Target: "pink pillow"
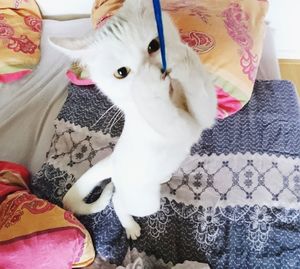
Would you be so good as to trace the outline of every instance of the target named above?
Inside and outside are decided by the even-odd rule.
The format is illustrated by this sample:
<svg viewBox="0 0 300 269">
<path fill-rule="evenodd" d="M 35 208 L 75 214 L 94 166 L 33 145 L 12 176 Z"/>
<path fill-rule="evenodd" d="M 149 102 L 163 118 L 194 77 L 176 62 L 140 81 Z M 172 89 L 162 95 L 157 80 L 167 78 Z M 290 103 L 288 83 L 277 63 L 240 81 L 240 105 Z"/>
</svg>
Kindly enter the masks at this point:
<svg viewBox="0 0 300 269">
<path fill-rule="evenodd" d="M 18 164 L 0 161 L 0 269 L 29 269 L 36 268 L 51 269 L 55 268 L 62 269 L 68 269 L 87 266 L 93 261 L 95 254 L 92 242 L 89 234 L 80 222 L 71 213 L 60 208 L 44 200 L 38 198 L 30 193 L 27 186 L 29 182 L 29 174 L 26 168 Z"/>
</svg>

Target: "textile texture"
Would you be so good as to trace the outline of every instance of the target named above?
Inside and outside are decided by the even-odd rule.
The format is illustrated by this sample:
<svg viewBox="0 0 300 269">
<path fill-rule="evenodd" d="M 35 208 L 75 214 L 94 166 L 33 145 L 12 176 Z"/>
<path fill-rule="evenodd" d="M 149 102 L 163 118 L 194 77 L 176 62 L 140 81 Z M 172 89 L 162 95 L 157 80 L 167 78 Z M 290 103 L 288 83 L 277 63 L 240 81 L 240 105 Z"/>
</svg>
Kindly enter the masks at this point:
<svg viewBox="0 0 300 269">
<path fill-rule="evenodd" d="M 161 197 L 161 209 L 157 214 L 144 218 L 137 219 L 142 228 L 142 236 L 136 241 L 128 241 L 111 204 L 101 213 L 78 217 L 91 234 L 98 254 L 112 263 L 121 264 L 125 257 L 145 253 L 164 263 L 178 264 L 186 260 L 210 263 L 211 268 L 300 268 L 300 114 L 298 101 L 292 83 L 285 81 L 256 81 L 252 97 L 248 104 L 235 114 L 217 122 L 213 128 L 204 132 L 198 143 L 193 146 L 191 153 L 169 182 L 162 186 Z M 113 117 L 116 112 L 112 109 L 101 117 L 112 104 L 94 86 L 82 87 L 70 85 L 68 98 L 55 123 L 56 130 L 48 156 L 48 160 L 34 178 L 31 185 L 33 192 L 39 196 L 60 205 L 64 194 L 84 172 L 98 161 L 111 153 L 122 130 L 123 119 L 114 122 Z M 95 199 L 101 190 L 101 186 L 90 196 L 89 201 Z"/>
</svg>

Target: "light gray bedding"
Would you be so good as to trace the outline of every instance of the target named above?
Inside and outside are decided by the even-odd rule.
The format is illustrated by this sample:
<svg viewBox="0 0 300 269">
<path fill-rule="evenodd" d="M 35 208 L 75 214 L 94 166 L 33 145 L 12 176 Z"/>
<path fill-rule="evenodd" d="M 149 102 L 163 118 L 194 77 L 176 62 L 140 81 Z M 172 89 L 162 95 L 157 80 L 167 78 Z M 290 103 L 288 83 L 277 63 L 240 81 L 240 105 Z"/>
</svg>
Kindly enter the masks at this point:
<svg viewBox="0 0 300 269">
<path fill-rule="evenodd" d="M 80 36 L 91 29 L 90 19 L 79 19 L 81 20 L 65 21 L 63 22 L 51 20 L 44 20 L 43 25 L 43 32 L 41 44 L 41 61 L 33 73 L 21 80 L 10 84 L 0 84 L 0 159 L 20 163 L 26 166 L 33 173 L 37 171 L 45 160 L 46 153 L 49 148 L 51 139 L 54 133 L 53 122 L 62 106 L 66 98 L 67 94 L 66 88 L 68 81 L 65 74 L 70 65 L 70 60 L 50 46 L 48 39 L 49 36 Z"/>
</svg>

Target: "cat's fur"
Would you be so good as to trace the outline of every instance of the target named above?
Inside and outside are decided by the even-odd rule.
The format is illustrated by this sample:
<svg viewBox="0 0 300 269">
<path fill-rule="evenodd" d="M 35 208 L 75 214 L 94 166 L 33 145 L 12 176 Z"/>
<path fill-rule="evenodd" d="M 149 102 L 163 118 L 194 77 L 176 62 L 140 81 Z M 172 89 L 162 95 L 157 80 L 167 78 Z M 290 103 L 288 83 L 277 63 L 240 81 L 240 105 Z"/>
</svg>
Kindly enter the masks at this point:
<svg viewBox="0 0 300 269">
<path fill-rule="evenodd" d="M 67 193 L 63 200 L 65 207 L 79 214 L 89 214 L 103 210 L 113 195 L 113 205 L 122 225 L 126 228 L 127 236 L 136 239 L 140 234 L 140 227 L 131 216 L 144 216 L 154 213 L 159 210 L 160 202 L 160 184 L 167 182 L 189 153 L 191 147 L 199 138 L 201 133 L 204 129 L 212 126 L 216 113 L 216 96 L 208 75 L 203 68 L 196 53 L 190 48 L 182 43 L 178 31 L 167 14 L 163 13 L 164 30 L 166 42 L 167 60 L 168 67 L 172 72 L 164 79 L 162 79 L 160 50 L 149 56 L 147 49 L 150 42 L 157 37 L 157 30 L 151 0 L 126 0 L 124 6 L 105 25 L 90 36 L 80 40 L 55 38 L 51 39 L 55 46 L 74 59 L 78 59 L 87 67 L 91 78 L 96 84 L 125 114 L 125 125 L 121 136 L 112 154 L 89 169 L 73 186 Z M 83 200 L 99 182 L 110 177 L 113 181 L 106 187 L 98 200 L 91 204 L 86 204 Z M 116 79 L 113 74 L 121 67 L 129 67 L 131 71 L 125 79 Z"/>
</svg>

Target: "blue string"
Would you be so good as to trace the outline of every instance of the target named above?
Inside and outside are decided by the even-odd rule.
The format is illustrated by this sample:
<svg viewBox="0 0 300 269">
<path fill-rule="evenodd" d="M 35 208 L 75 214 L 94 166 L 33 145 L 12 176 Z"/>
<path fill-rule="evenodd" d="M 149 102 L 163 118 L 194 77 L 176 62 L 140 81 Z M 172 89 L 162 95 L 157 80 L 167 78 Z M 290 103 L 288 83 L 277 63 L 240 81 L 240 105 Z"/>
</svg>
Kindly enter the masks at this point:
<svg viewBox="0 0 300 269">
<path fill-rule="evenodd" d="M 164 33 L 162 19 L 162 14 L 161 9 L 160 0 L 153 0 L 153 5 L 154 9 L 155 17 L 158 33 L 158 38 L 159 36 L 161 54 L 162 62 L 162 70 L 164 73 L 167 69 L 166 56 L 165 42 L 164 37 Z"/>
</svg>

